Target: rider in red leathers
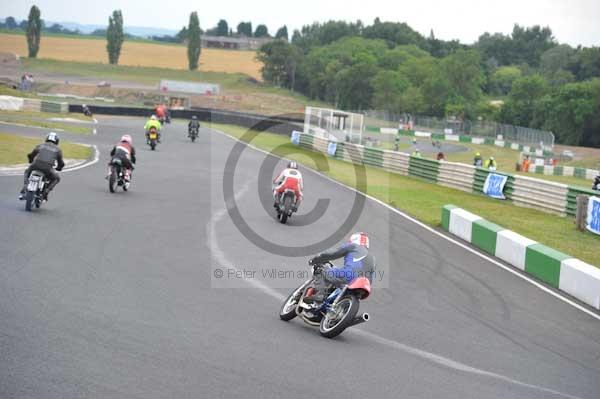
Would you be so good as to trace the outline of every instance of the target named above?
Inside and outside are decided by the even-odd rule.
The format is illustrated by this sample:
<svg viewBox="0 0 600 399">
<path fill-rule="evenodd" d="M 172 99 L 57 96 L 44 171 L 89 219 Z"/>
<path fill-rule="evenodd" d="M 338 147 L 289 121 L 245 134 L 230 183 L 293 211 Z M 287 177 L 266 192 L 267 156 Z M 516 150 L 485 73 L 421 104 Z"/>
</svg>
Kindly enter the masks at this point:
<svg viewBox="0 0 600 399">
<path fill-rule="evenodd" d="M 296 202 L 294 206 L 295 210 L 297 210 L 302 199 L 303 182 L 302 175 L 298 169 L 297 163 L 294 161 L 290 161 L 286 169 L 285 168 L 273 182 L 274 185 L 273 194 L 275 202 L 274 206 L 278 208 L 281 195 L 285 190 L 289 189 L 294 191 L 296 198 Z"/>
<path fill-rule="evenodd" d="M 122 136 L 120 142 L 114 146 L 110 153 L 111 159 L 118 158 L 122 161 L 122 163 L 125 168 L 124 178 L 126 182 L 129 182 L 131 177 L 131 173 L 133 169 L 133 166 L 136 162 L 136 154 L 135 149 L 132 144 L 132 137 L 127 134 Z M 109 173 L 110 176 L 110 170 Z"/>
</svg>

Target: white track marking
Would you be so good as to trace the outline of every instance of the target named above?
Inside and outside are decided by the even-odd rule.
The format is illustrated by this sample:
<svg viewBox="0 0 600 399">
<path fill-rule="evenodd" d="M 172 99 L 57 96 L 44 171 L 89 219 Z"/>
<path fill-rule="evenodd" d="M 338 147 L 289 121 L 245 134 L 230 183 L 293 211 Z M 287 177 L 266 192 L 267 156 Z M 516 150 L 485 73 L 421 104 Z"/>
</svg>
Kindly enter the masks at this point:
<svg viewBox="0 0 600 399">
<path fill-rule="evenodd" d="M 334 183 L 349 190 L 359 194 L 387 208 L 402 217 L 420 226 L 430 232 L 482 258 L 524 280 L 535 286 L 545 292 L 600 321 L 600 314 L 590 310 L 576 302 L 545 286 L 531 278 L 511 268 L 488 256 L 483 254 L 464 244 L 440 232 L 380 200 L 365 193 L 360 192 L 354 188 L 337 181 L 326 175 L 309 167 L 305 167 L 305 169 Z M 211 129 L 211 130 L 221 134 L 233 140 L 241 143 L 257 151 L 283 159 L 283 158 L 256 147 L 250 144 L 246 143 L 219 130 Z"/>
<path fill-rule="evenodd" d="M 476 368 L 440 355 L 416 348 L 410 346 L 363 330 L 355 329 L 351 329 L 351 334 L 356 334 L 380 344 L 420 358 L 446 368 L 465 373 L 484 377 L 555 396 L 571 399 L 582 399 L 579 397 L 575 396 L 539 386 L 522 382 L 503 375 Z M 228 207 L 234 205 L 226 203 L 225 207 L 214 213 L 207 225 L 207 243 L 211 251 L 211 256 L 222 266 L 226 265 L 228 267 L 238 271 L 234 263 L 228 260 L 224 251 L 220 248 L 216 231 L 216 227 L 228 213 Z M 245 279 L 244 281 L 253 286 L 259 289 L 269 296 L 280 302 L 284 300 L 286 296 L 263 283 L 255 279 Z M 248 181 L 239 189 L 235 195 L 235 200 L 237 200 L 248 192 L 250 187 L 256 180 Z"/>
<path fill-rule="evenodd" d="M 92 165 L 98 162 L 99 161 L 100 153 L 96 145 L 91 145 L 94 151 L 94 156 L 93 160 L 71 168 L 63 170 L 63 172 L 70 172 L 84 168 Z M 74 144 L 78 144 L 88 146 L 90 146 L 86 144 L 76 143 Z"/>
</svg>

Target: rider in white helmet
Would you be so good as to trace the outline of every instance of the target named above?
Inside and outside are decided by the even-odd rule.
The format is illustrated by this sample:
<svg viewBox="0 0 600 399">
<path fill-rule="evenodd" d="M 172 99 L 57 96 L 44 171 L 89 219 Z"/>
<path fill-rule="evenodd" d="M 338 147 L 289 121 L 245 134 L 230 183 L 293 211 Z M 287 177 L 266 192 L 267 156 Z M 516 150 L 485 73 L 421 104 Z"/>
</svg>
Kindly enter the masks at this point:
<svg viewBox="0 0 600 399">
<path fill-rule="evenodd" d="M 110 153 L 111 157 L 111 161 L 116 158 L 120 159 L 125 169 L 124 177 L 126 182 L 129 182 L 131 178 L 131 173 L 134 168 L 133 166 L 136 162 L 136 152 L 133 144 L 132 137 L 128 134 L 124 134 L 121 138 L 119 142 L 113 148 Z"/>
<path fill-rule="evenodd" d="M 331 285 L 338 287 L 348 284 L 357 277 L 365 277 L 371 281 L 375 271 L 375 257 L 369 253 L 370 240 L 366 233 L 362 232 L 357 232 L 352 234 L 347 242 L 334 249 L 322 253 L 315 257 L 309 260 L 309 264 L 320 269 L 320 278 L 316 278 L 314 287 L 316 294 L 304 299 L 308 303 L 318 303 L 323 301 L 327 286 Z M 322 264 L 339 258 L 344 258 L 344 267 L 332 267 Z"/>
<path fill-rule="evenodd" d="M 273 195 L 275 202 L 274 207 L 278 207 L 281 195 L 286 190 L 293 190 L 295 194 L 296 198 L 295 208 L 298 209 L 303 196 L 302 189 L 303 191 L 303 180 L 301 172 L 298 169 L 298 164 L 294 161 L 290 161 L 285 169 L 273 180 Z"/>
</svg>

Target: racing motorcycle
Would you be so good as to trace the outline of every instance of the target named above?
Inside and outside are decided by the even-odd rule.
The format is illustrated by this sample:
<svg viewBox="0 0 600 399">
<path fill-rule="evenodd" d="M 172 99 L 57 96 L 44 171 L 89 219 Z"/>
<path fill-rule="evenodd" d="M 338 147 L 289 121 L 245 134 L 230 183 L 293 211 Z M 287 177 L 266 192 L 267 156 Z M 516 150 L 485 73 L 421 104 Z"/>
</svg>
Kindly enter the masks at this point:
<svg viewBox="0 0 600 399">
<path fill-rule="evenodd" d="M 308 304 L 303 300 L 314 293 L 315 275 L 322 271 L 323 265 L 314 265 L 313 270 L 313 277 L 297 288 L 289 295 L 281 307 L 279 315 L 281 320 L 288 321 L 298 316 L 305 322 L 312 326 L 319 326 L 320 333 L 323 337 L 332 338 L 342 333 L 345 329 L 369 320 L 369 313 L 363 313 L 357 316 L 361 300 L 366 299 L 370 294 L 371 288 L 370 281 L 364 276 L 357 277 L 348 284 L 340 288 L 330 287 L 324 300 L 321 304 Z M 328 262 L 328 266 L 334 266 Z"/>
<path fill-rule="evenodd" d="M 294 190 L 286 189 L 280 195 L 279 202 L 280 203 L 276 204 L 277 217 L 281 224 L 285 224 L 292 214 L 297 211 L 296 196 Z"/>
<path fill-rule="evenodd" d="M 109 189 L 111 193 L 115 192 L 118 186 L 122 187 L 123 191 L 127 191 L 129 188 L 130 182 L 125 179 L 125 168 L 122 163 L 122 160 L 118 158 L 113 158 L 110 163 L 109 185 Z"/>
<path fill-rule="evenodd" d="M 158 142 L 158 133 L 156 128 L 155 127 L 151 127 L 148 133 L 147 142 L 150 146 L 152 151 L 154 151 Z"/>
<path fill-rule="evenodd" d="M 188 136 L 191 140 L 193 143 L 195 140 L 198 136 L 198 127 L 190 127 L 188 132 Z"/>
<path fill-rule="evenodd" d="M 27 211 L 32 211 L 33 205 L 36 208 L 40 208 L 44 198 L 45 187 L 49 184 L 49 180 L 42 171 L 35 170 L 31 172 L 29 177 L 25 197 L 25 207 Z"/>
<path fill-rule="evenodd" d="M 600 191 L 600 175 L 599 175 L 597 176 L 596 176 L 593 183 L 592 190 L 596 190 Z"/>
</svg>

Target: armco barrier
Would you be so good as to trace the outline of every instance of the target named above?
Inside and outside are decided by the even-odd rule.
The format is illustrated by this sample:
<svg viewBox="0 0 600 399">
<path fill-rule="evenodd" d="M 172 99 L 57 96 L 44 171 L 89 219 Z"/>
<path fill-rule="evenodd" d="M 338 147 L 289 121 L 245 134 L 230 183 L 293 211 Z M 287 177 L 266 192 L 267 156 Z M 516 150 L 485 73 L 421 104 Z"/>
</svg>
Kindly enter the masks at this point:
<svg viewBox="0 0 600 399">
<path fill-rule="evenodd" d="M 476 215 L 452 205 L 447 205 L 442 208 L 442 228 L 477 247 L 553 287 L 565 292 L 600 311 L 600 269 L 565 254 L 543 245 L 481 218 Z"/>
<path fill-rule="evenodd" d="M 471 192 L 473 188 L 473 181 L 476 168 L 473 166 L 464 164 L 448 162 L 440 162 L 438 181 L 439 184 L 447 187 L 454 188 L 464 191 Z"/>
<path fill-rule="evenodd" d="M 436 183 L 438 182 L 439 168 L 439 162 L 432 160 L 419 157 L 411 156 L 409 160 L 409 175 L 419 177 L 431 182 Z"/>
<path fill-rule="evenodd" d="M 451 188 L 482 194 L 484 184 L 490 171 L 469 165 L 410 156 L 404 153 L 362 146 L 354 144 L 338 142 L 335 155 L 336 159 L 378 167 L 391 172 L 416 177 Z M 590 195 L 599 194 L 592 191 L 569 186 L 562 184 L 518 175 L 514 176 L 503 172 L 494 172 L 508 177 L 503 191 L 507 199 L 516 205 L 528 207 L 563 216 L 567 215 L 574 216 L 576 209 L 576 195 L 581 194 Z M 300 143 L 303 147 L 324 153 L 327 151 L 328 140 L 310 135 L 301 134 Z"/>
<path fill-rule="evenodd" d="M 600 192 L 587 189 L 569 186 L 567 188 L 568 191 L 566 200 L 565 213 L 569 216 L 575 216 L 577 210 L 576 197 L 579 195 L 600 196 Z"/>
<path fill-rule="evenodd" d="M 513 185 L 514 189 L 512 195 L 512 199 L 515 204 L 533 208 L 543 207 L 548 211 L 563 215 L 566 213 L 568 187 L 562 184 L 534 179 L 529 177 L 517 175 L 513 177 Z"/>
</svg>

